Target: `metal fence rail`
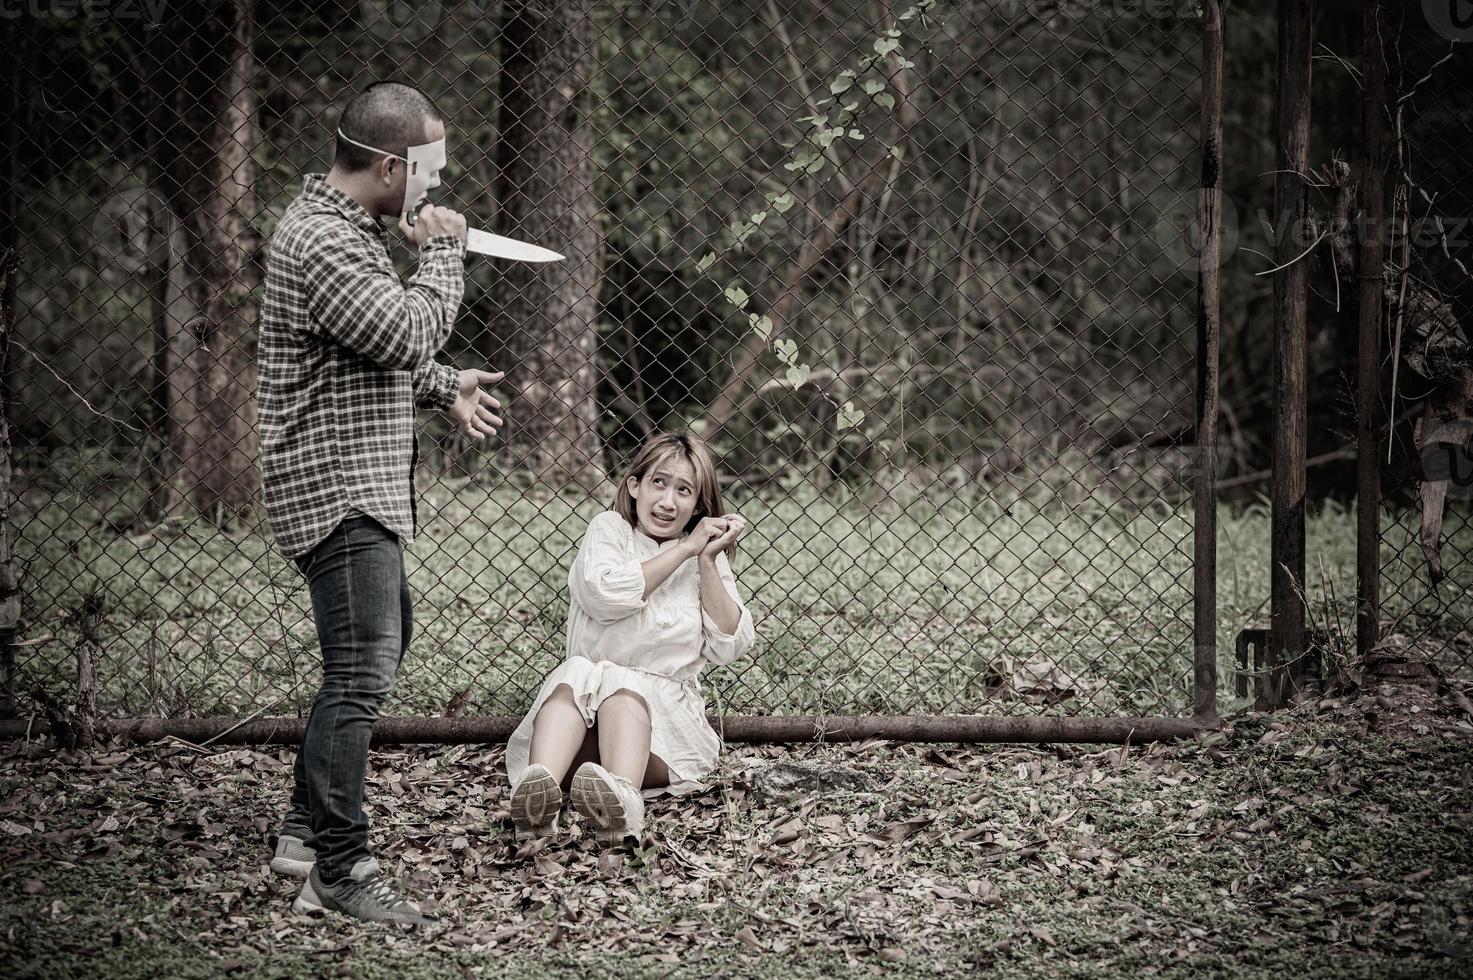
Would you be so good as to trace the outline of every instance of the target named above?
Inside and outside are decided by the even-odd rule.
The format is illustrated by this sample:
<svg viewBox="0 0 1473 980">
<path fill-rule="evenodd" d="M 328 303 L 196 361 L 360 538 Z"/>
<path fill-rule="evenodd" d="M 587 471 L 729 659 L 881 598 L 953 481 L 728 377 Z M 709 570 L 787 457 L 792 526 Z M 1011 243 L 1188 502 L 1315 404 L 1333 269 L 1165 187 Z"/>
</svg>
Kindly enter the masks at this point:
<svg viewBox="0 0 1473 980">
<path fill-rule="evenodd" d="M 1205 152 L 1220 160 L 1220 61 L 1201 116 L 1204 18 L 1116 9 L 1066 13 L 1035 4 L 773 0 L 719 4 L 568 0 L 303 5 L 236 0 L 193 4 L 167 22 L 12 21 L 19 123 L 7 175 L 19 258 L 9 382 L 16 501 L 9 514 L 25 604 L 10 677 L 24 718 L 33 686 L 70 684 L 78 645 L 95 644 L 98 710 L 108 718 L 257 718 L 305 713 L 319 661 L 302 577 L 274 551 L 254 500 L 253 322 L 265 241 L 307 172 L 326 170 L 341 99 L 379 76 L 418 83 L 448 118 L 451 164 L 441 198 L 483 227 L 555 247 L 570 259 L 545 271 L 469 259 L 465 305 L 442 361 L 506 369 L 507 429 L 492 448 L 469 446 L 439 418 L 422 417 L 420 535 L 407 551 L 417 630 L 387 714 L 458 717 L 481 734 L 526 709 L 542 675 L 562 657 L 567 568 L 588 518 L 610 504 L 609 486 L 647 430 L 695 425 L 721 453 L 728 504 L 752 523 L 734 567 L 759 629 L 751 657 L 703 676 L 722 715 L 951 717 L 957 731 L 1064 731 L 1025 719 L 1076 718 L 1119 736 L 1112 719 L 1213 714 L 1218 645 L 1210 553 L 1194 571 L 1194 544 L 1212 546 L 1214 483 L 1193 498 L 1201 410 L 1216 419 L 1216 280 L 1209 272 L 1210 332 L 1198 333 L 1198 213 Z M 1209 63 L 1221 53 L 1216 4 L 1208 4 Z M 89 595 L 101 599 L 100 620 L 78 615 Z"/>
</svg>

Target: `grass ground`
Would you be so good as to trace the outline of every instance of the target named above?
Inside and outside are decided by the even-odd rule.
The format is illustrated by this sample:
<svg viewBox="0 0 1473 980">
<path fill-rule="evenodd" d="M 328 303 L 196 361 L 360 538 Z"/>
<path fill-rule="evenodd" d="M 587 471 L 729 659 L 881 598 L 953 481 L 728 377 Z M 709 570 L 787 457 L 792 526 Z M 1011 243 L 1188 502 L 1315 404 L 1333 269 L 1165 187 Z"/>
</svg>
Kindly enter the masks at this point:
<svg viewBox="0 0 1473 980">
<path fill-rule="evenodd" d="M 730 748 L 708 793 L 652 805 L 650 827 L 639 847 L 601 851 L 574 828 L 551 840 L 517 848 L 507 827 L 500 747 L 473 746 L 375 751 L 370 788 L 373 845 L 408 890 L 443 917 L 434 929 L 412 935 L 289 913 L 296 884 L 264 869 L 290 776 L 291 751 L 205 750 L 179 742 L 70 755 L 10 742 L 0 760 L 0 972 L 9 977 L 437 977 L 670 976 L 676 977 L 1003 976 L 1447 977 L 1473 975 L 1473 782 L 1469 702 L 1453 688 L 1440 700 L 1415 688 L 1386 687 L 1272 716 L 1244 715 L 1193 742 L 1120 747 L 863 744 Z M 869 777 L 866 789 L 769 797 L 758 791 L 764 767 L 791 761 L 847 766 Z"/>
<path fill-rule="evenodd" d="M 938 497 L 898 486 L 844 496 L 797 489 L 784 496 L 733 499 L 752 524 L 734 566 L 757 621 L 758 645 L 741 663 L 704 674 L 713 709 L 735 713 L 965 713 L 1184 714 L 1191 708 L 1192 536 L 1191 510 L 1086 499 L 1067 506 L 1006 498 L 996 490 Z M 26 604 L 20 661 L 27 681 L 39 679 L 61 694 L 73 679 L 74 610 L 89 592 L 105 597 L 101 707 L 120 715 L 305 714 L 319 663 L 307 594 L 297 570 L 280 558 L 258 527 L 225 534 L 202 522 L 168 524 L 136 535 L 110 532 L 97 495 L 65 492 L 22 501 L 13 513 Z M 597 503 L 437 485 L 424 491 L 422 534 L 408 550 L 409 577 L 416 596 L 417 635 L 386 712 L 439 715 L 458 693 L 473 715 L 516 715 L 525 710 L 545 673 L 562 658 L 567 566 Z M 1473 660 L 1473 566 L 1455 555 L 1473 555 L 1473 521 L 1448 520 L 1450 577 L 1438 590 L 1427 586 L 1411 513 L 1385 519 L 1386 618 L 1409 620 L 1387 631 L 1412 633 L 1438 623 L 1451 659 Z M 1270 556 L 1266 506 L 1220 512 L 1218 543 L 1219 672 L 1227 705 L 1235 637 L 1244 626 L 1267 622 Z M 1354 515 L 1332 503 L 1311 516 L 1307 534 L 1310 619 L 1353 633 Z M 1023 698 L 1014 679 L 1022 668 L 1053 677 L 1054 696 Z"/>
</svg>

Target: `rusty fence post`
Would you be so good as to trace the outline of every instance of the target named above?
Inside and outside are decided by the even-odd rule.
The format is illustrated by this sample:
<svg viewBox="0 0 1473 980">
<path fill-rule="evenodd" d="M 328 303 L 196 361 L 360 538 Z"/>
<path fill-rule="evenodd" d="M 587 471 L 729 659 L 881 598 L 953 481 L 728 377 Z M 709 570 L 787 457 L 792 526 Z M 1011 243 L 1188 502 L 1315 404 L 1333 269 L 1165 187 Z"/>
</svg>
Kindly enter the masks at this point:
<svg viewBox="0 0 1473 980">
<path fill-rule="evenodd" d="M 1308 164 L 1312 38 L 1312 0 L 1280 0 L 1278 26 L 1276 141 L 1277 145 L 1273 222 L 1276 241 L 1274 284 L 1275 338 L 1274 371 L 1274 411 L 1271 540 L 1271 626 L 1266 669 L 1276 680 L 1258 706 L 1266 710 L 1283 706 L 1301 684 L 1305 646 L 1305 510 L 1306 500 L 1305 403 L 1307 289 L 1311 242 L 1309 238 Z"/>
<path fill-rule="evenodd" d="M 1199 195 L 1199 239 L 1197 339 L 1196 457 L 1194 499 L 1194 715 L 1205 722 L 1217 718 L 1217 667 L 1216 535 L 1217 529 L 1217 431 L 1219 363 L 1222 170 L 1223 27 L 1220 7 L 1216 0 L 1206 0 L 1203 10 L 1201 116 L 1201 171 Z"/>
<path fill-rule="evenodd" d="M 1381 424 L 1380 340 L 1383 306 L 1385 208 L 1384 185 L 1386 150 L 1384 145 L 1385 67 L 1379 0 L 1362 0 L 1362 109 L 1363 141 L 1361 179 L 1359 189 L 1359 338 L 1356 427 L 1357 451 L 1357 652 L 1362 661 L 1379 640 L 1380 580 L 1380 517 L 1381 495 L 1378 437 Z"/>
</svg>

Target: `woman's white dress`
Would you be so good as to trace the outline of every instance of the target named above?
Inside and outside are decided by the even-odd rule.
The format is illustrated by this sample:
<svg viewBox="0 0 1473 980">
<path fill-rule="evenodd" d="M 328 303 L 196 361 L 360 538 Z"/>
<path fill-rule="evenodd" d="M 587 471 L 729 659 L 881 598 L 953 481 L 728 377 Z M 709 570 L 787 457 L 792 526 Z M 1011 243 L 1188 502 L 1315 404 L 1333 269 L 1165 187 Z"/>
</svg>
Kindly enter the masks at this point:
<svg viewBox="0 0 1473 980">
<path fill-rule="evenodd" d="M 593 725 L 602 700 L 622 688 L 641 695 L 649 705 L 652 725 L 651 750 L 670 770 L 670 786 L 644 790 L 645 798 L 703 790 L 701 779 L 713 769 L 721 743 L 708 722 L 698 676 L 705 663 L 729 664 L 748 651 L 755 637 L 752 617 L 741 598 L 725 554 L 715 561 L 721 579 L 742 612 L 734 634 L 725 634 L 701 607 L 698 561 L 688 559 L 646 599 L 642 563 L 679 544 L 681 538 L 660 542 L 632 526 L 616 511 L 605 511 L 591 520 L 569 572 L 570 597 L 565 661 L 547 675 L 532 706 L 509 739 L 506 756 L 507 773 L 513 784 L 528 764 L 533 724 L 543 703 L 561 683 L 568 685 L 588 727 Z"/>
</svg>

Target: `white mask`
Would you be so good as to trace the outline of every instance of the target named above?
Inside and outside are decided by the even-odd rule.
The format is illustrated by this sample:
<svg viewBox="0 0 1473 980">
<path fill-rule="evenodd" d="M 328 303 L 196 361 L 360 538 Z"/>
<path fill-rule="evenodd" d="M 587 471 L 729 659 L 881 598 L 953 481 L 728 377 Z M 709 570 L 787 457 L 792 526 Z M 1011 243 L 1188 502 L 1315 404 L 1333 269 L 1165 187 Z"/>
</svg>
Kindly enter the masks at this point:
<svg viewBox="0 0 1473 980">
<path fill-rule="evenodd" d="M 345 136 L 339 127 L 336 134 L 339 139 L 369 151 L 382 154 L 406 162 L 405 192 L 401 213 L 412 226 L 420 203 L 426 201 L 428 190 L 441 186 L 439 173 L 447 164 L 446 143 L 444 137 L 428 143 L 407 146 L 407 157 L 359 142 Z"/>
<path fill-rule="evenodd" d="M 426 199 L 428 191 L 440 185 L 439 171 L 447 165 L 446 143 L 443 137 L 430 143 L 407 146 L 406 157 L 353 140 L 345 136 L 339 127 L 336 134 L 339 139 L 369 151 L 385 155 L 406 163 L 405 193 L 401 214 L 412 226 L 419 205 Z M 517 261 L 540 262 L 561 261 L 565 256 L 545 248 L 472 228 L 467 231 L 466 251 Z"/>
</svg>

